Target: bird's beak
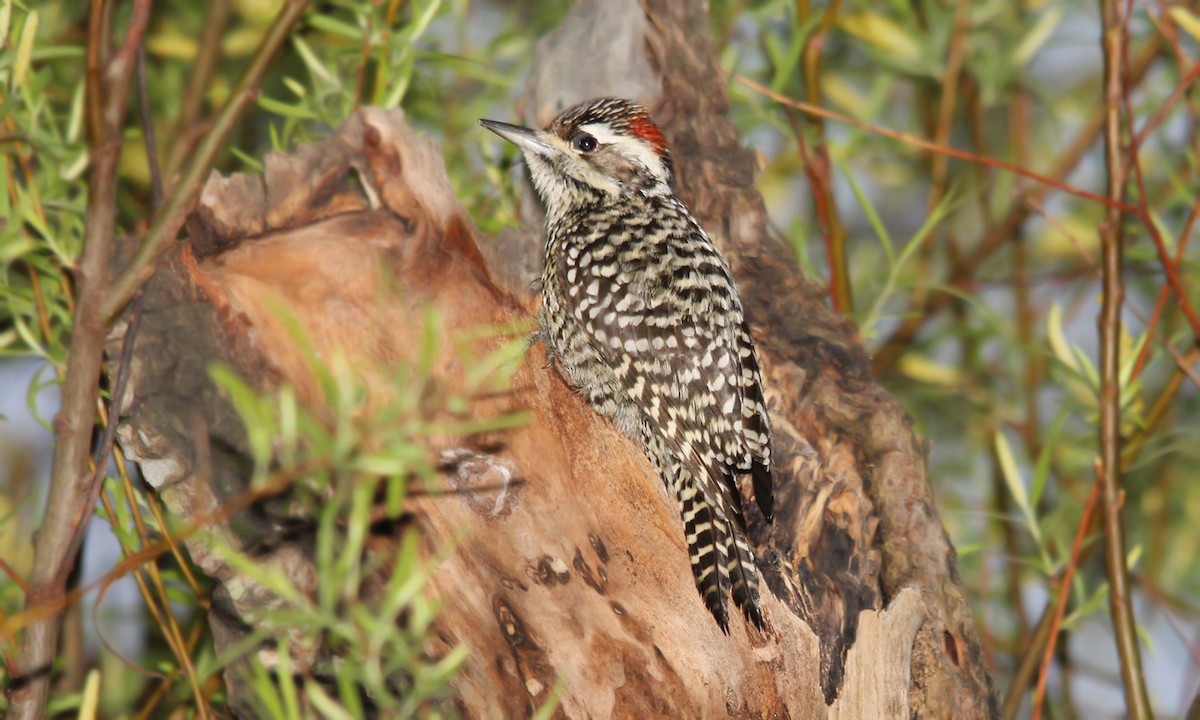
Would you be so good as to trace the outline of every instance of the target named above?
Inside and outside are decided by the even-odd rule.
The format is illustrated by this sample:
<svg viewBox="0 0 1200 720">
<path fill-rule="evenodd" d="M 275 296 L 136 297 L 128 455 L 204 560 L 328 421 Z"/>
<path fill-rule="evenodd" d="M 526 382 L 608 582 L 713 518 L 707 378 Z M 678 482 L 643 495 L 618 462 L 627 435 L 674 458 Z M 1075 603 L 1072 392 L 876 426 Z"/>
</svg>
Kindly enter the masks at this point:
<svg viewBox="0 0 1200 720">
<path fill-rule="evenodd" d="M 513 143 L 522 150 L 546 157 L 552 156 L 561 152 L 560 148 L 546 140 L 546 132 L 507 123 L 485 119 L 481 119 L 479 124 L 505 139 Z"/>
</svg>

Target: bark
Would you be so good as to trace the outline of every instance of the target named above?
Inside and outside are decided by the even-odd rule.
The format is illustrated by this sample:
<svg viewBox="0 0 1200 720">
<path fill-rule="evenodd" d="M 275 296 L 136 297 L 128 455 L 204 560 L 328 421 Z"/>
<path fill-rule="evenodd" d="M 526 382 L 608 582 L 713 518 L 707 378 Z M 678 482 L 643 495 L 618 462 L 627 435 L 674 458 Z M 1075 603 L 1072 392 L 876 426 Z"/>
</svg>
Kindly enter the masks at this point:
<svg viewBox="0 0 1200 720">
<path fill-rule="evenodd" d="M 933 505 L 922 443 L 901 408 L 869 377 L 868 362 L 850 324 L 828 311 L 822 289 L 802 277 L 789 251 L 769 234 L 763 200 L 754 188 L 756 160 L 739 142 L 729 118 L 725 82 L 714 60 L 701 5 L 680 0 L 581 0 L 556 32 L 542 41 L 523 105 L 527 121 L 541 124 L 566 105 L 599 95 L 633 96 L 648 105 L 672 144 L 680 191 L 732 264 L 760 350 L 775 436 L 776 516 L 771 527 L 752 521 L 749 531 L 764 573 L 765 633 L 735 621 L 723 636 L 694 591 L 677 510 L 638 448 L 589 409 L 535 351 L 524 358 L 511 393 L 478 399 L 469 408 L 475 418 L 527 410 L 531 422 L 512 430 L 433 441 L 429 447 L 453 496 L 413 498 L 409 505 L 429 548 L 455 548 L 431 582 L 443 601 L 434 653 L 464 642 L 476 650 L 454 686 L 468 717 L 517 717 L 543 705 L 559 678 L 564 680 L 561 713 L 568 717 L 991 717 L 997 709 L 950 544 Z M 473 328 L 528 319 L 538 303 L 529 286 L 540 266 L 541 222 L 532 197 L 523 205 L 524 227 L 493 239 L 479 237 L 453 194 L 435 143 L 417 138 L 399 113 L 365 109 L 322 143 L 267 160 L 265 177 L 211 178 L 192 224 L 204 233 L 171 252 L 148 288 L 120 439 L 172 512 L 184 519 L 212 518 L 247 488 L 244 430 L 203 369 L 214 360 L 231 365 L 262 388 L 289 381 L 316 407 L 322 398 L 301 350 L 275 310 L 282 300 L 324 356 L 343 351 L 366 378 L 381 378 L 415 353 L 423 307 L 432 304 L 443 318 L 433 386 L 447 392 L 463 386 L 463 363 L 452 340 Z M 188 545 L 196 564 L 219 581 L 213 623 L 219 647 L 242 637 L 250 614 L 273 601 L 261 587 L 226 564 L 196 535 Z M 223 519 L 212 530 L 285 570 L 309 590 L 315 577 L 302 543 L 284 542 L 261 506 Z M 388 402 L 381 380 L 375 403 Z"/>
</svg>

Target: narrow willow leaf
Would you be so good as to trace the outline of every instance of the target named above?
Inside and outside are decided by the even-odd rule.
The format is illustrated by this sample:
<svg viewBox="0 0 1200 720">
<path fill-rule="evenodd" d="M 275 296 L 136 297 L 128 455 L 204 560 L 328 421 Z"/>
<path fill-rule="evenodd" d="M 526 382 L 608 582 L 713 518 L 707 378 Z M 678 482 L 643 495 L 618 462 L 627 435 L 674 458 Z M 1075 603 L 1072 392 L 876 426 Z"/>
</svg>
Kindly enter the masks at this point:
<svg viewBox="0 0 1200 720">
<path fill-rule="evenodd" d="M 324 65 L 319 59 L 308 44 L 298 35 L 293 35 L 292 40 L 293 44 L 305 65 L 315 79 L 333 88 L 340 89 L 342 85 L 341 80 Z"/>
<path fill-rule="evenodd" d="M 1062 363 L 1079 373 L 1079 368 L 1070 349 L 1070 346 L 1065 337 L 1062 324 L 1062 309 L 1060 303 L 1052 303 L 1047 313 L 1047 339 L 1054 354 Z"/>
<path fill-rule="evenodd" d="M 286 635 L 282 635 L 279 639 L 277 650 L 277 665 L 275 674 L 278 679 L 280 694 L 286 709 L 286 716 L 289 720 L 301 718 L 299 699 L 291 667 L 290 648 Z"/>
<path fill-rule="evenodd" d="M 306 18 L 307 24 L 314 28 L 336 36 L 344 40 L 361 41 L 363 32 L 362 28 L 327 15 L 314 13 Z"/>
<path fill-rule="evenodd" d="M 1168 11 L 1168 13 L 1175 24 L 1196 40 L 1200 42 L 1200 18 L 1185 7 L 1181 5 L 1174 5 Z"/>
<path fill-rule="evenodd" d="M 1136 544 L 1127 554 L 1126 565 L 1128 569 L 1132 569 L 1136 567 L 1143 553 L 1144 547 L 1140 544 Z"/>
<path fill-rule="evenodd" d="M 1006 436 L 1001 432 L 997 430 L 994 441 L 996 453 L 1002 474 L 1011 495 L 1019 508 L 1028 519 L 1032 514 L 1026 489 L 1019 473 L 1014 455 Z"/>
<path fill-rule="evenodd" d="M 352 715 L 325 692 L 319 682 L 311 681 L 305 684 L 305 693 L 314 708 L 324 717 L 334 720 L 355 720 Z"/>
<path fill-rule="evenodd" d="M 1043 441 L 1041 451 L 1035 465 L 1031 485 L 1031 505 L 1036 507 L 1040 501 L 1045 488 L 1050 469 L 1054 451 L 1059 448 L 1058 441 L 1063 427 L 1069 415 L 1069 411 L 1062 409 L 1058 414 L 1047 436 Z"/>
<path fill-rule="evenodd" d="M 27 17 L 18 44 L 12 79 L 13 88 L 23 86 L 31 62 L 35 38 L 39 22 L 39 16 L 37 11 L 31 11 Z"/>
<path fill-rule="evenodd" d="M 315 120 L 319 119 L 315 113 L 306 107 L 299 105 L 290 105 L 268 97 L 263 96 L 256 101 L 259 106 L 265 110 L 280 116 L 306 120 Z"/>
<path fill-rule="evenodd" d="M 1013 64 L 1019 68 L 1025 66 L 1038 52 L 1045 44 L 1062 19 L 1062 10 L 1058 7 L 1052 7 L 1042 15 L 1018 45 L 1013 52 Z"/>
<path fill-rule="evenodd" d="M 12 0 L 0 0 L 0 48 L 6 44 L 10 29 L 12 9 Z"/>
<path fill-rule="evenodd" d="M 921 53 L 921 44 L 898 24 L 886 16 L 869 11 L 850 14 L 841 17 L 837 24 L 849 34 L 862 40 L 892 59 L 908 62 L 919 60 Z"/>
</svg>

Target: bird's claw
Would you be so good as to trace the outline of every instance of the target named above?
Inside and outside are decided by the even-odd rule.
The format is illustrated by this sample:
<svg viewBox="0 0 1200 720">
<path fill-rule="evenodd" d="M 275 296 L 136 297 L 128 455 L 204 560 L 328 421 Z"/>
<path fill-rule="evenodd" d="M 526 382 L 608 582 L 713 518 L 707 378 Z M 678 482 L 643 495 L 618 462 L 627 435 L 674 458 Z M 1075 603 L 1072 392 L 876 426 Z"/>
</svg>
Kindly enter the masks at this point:
<svg viewBox="0 0 1200 720">
<path fill-rule="evenodd" d="M 545 329 L 541 328 L 531 334 L 529 338 L 529 347 L 540 341 L 544 343 L 545 351 L 546 363 L 542 368 L 543 370 L 551 368 L 555 362 L 555 356 L 552 348 L 549 342 L 549 336 Z"/>
</svg>

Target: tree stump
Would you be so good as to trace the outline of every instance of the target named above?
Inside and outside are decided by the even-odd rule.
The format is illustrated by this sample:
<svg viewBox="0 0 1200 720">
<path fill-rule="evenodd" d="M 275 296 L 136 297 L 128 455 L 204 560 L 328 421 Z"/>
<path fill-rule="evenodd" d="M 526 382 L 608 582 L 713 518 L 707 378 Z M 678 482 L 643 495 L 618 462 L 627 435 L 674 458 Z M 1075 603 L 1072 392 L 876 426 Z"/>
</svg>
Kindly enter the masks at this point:
<svg viewBox="0 0 1200 720">
<path fill-rule="evenodd" d="M 520 717 L 541 706 L 561 677 L 561 714 L 567 717 L 969 718 L 995 716 L 995 700 L 956 567 L 955 555 L 933 505 L 922 443 L 902 410 L 871 378 L 853 327 L 826 307 L 823 290 L 802 277 L 788 249 L 769 235 L 763 200 L 754 188 L 755 160 L 728 122 L 725 81 L 713 58 L 702 5 L 678 0 L 580 0 L 559 29 L 542 41 L 524 103 L 527 122 L 540 125 L 568 104 L 601 95 L 634 96 L 649 107 L 673 147 L 679 193 L 717 242 L 734 270 L 758 346 L 775 437 L 775 522 L 748 528 L 763 575 L 764 633 L 737 619 L 723 636 L 694 589 L 677 510 L 639 449 L 592 411 L 536 353 L 528 353 L 509 393 L 472 402 L 470 413 L 483 418 L 524 409 L 531 422 L 509 430 L 431 441 L 429 450 L 451 495 L 410 499 L 409 508 L 430 550 L 454 548 L 430 583 L 445 605 L 436 622 L 438 653 L 465 642 L 475 650 L 454 686 L 465 717 Z M 274 308 L 284 302 L 321 354 L 345 353 L 384 405 L 389 398 L 375 378 L 413 357 L 423 307 L 433 306 L 443 320 L 432 382 L 447 389 L 462 386 L 463 363 L 451 340 L 474 328 L 531 318 L 538 303 L 528 284 L 540 271 L 542 224 L 532 195 L 523 206 L 524 227 L 495 239 L 480 238 L 452 191 L 436 143 L 418 138 L 399 113 L 368 109 L 351 118 L 326 141 L 267 159 L 265 177 L 210 178 L 190 224 L 194 236 L 169 254 L 148 287 L 118 439 L 173 514 L 185 521 L 222 518 L 210 529 L 239 547 L 255 547 L 258 562 L 283 568 L 301 589 L 313 590 L 314 572 L 301 543 L 279 540 L 277 530 L 240 512 L 227 517 L 220 509 L 247 489 L 245 428 L 205 371 L 213 360 L 228 364 L 261 389 L 289 381 L 307 403 L 322 400 L 304 355 Z M 211 619 L 219 651 L 244 636 L 246 619 L 273 599 L 258 583 L 228 565 L 199 534 L 187 541 L 194 562 L 219 583 Z M 110 340 L 119 349 L 123 324 Z"/>
</svg>

